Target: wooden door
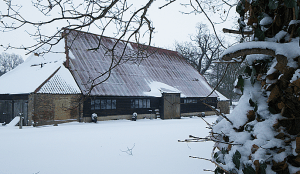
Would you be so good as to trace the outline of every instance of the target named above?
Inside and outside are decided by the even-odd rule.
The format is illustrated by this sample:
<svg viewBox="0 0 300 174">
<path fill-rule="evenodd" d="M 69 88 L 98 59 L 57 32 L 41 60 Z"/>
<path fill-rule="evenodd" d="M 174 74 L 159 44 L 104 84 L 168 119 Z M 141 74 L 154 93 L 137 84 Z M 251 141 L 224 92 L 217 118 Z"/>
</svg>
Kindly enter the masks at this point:
<svg viewBox="0 0 300 174">
<path fill-rule="evenodd" d="M 24 118 L 23 121 L 23 125 L 28 125 L 28 114 L 27 110 L 28 112 L 27 106 L 28 108 L 28 101 L 26 100 L 14 100 L 14 110 L 12 119 L 13 118 L 16 116 L 20 116 L 20 115 Z"/>
<path fill-rule="evenodd" d="M 12 106 L 12 101 L 10 100 L 0 100 L 0 123 L 8 123 L 13 119 Z"/>
<path fill-rule="evenodd" d="M 167 119 L 180 118 L 180 93 L 163 93 L 163 112 L 162 117 L 163 119 Z"/>
</svg>

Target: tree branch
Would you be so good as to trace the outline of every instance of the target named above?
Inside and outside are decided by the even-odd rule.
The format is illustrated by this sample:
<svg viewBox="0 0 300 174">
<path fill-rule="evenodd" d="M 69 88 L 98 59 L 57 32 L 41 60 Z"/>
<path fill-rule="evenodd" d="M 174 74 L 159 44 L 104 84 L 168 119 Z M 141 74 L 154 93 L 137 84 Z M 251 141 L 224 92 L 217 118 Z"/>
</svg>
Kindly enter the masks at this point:
<svg viewBox="0 0 300 174">
<path fill-rule="evenodd" d="M 235 30 L 223 28 L 223 32 L 226 33 L 238 34 L 242 34 L 239 30 Z M 244 31 L 244 35 L 249 36 L 251 36 L 253 33 L 253 31 Z"/>
</svg>

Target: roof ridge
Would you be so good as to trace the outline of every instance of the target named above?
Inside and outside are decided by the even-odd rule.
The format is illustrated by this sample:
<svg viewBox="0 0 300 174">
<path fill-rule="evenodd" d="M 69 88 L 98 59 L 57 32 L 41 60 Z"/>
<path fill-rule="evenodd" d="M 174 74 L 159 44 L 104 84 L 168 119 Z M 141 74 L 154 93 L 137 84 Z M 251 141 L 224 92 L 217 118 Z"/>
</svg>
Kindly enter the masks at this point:
<svg viewBox="0 0 300 174">
<path fill-rule="evenodd" d="M 164 48 L 162 48 L 154 46 L 144 44 L 140 43 L 132 42 L 133 41 L 128 41 L 120 39 L 120 41 L 129 43 L 131 44 L 140 45 L 156 49 L 163 51 L 166 51 L 175 53 L 179 55 L 181 55 L 176 51 Z M 102 37 L 109 39 L 117 40 L 119 39 L 107 36 L 102 35 L 89 32 L 83 31 L 72 29 L 68 29 L 64 28 L 64 30 L 74 31 L 79 32 L 86 34 L 89 34 L 97 36 Z"/>
</svg>

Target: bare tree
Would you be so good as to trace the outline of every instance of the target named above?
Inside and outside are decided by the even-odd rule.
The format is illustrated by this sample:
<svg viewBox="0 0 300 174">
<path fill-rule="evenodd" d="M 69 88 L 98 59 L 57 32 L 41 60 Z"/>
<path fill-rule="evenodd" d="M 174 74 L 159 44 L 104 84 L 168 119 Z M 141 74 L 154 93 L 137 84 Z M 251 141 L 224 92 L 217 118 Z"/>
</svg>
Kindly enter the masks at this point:
<svg viewBox="0 0 300 174">
<path fill-rule="evenodd" d="M 0 76 L 13 69 L 19 65 L 20 64 L 24 62 L 24 61 L 20 55 L 4 53 L 3 52 L 0 56 Z"/>
<path fill-rule="evenodd" d="M 214 34 L 211 34 L 209 30 L 205 24 L 200 23 L 196 28 L 197 28 L 197 32 L 196 36 L 191 36 L 191 42 L 186 42 L 182 44 L 178 43 L 176 43 L 176 49 L 193 67 L 197 69 L 197 71 L 204 75 L 210 67 L 213 61 L 218 59 L 218 57 L 220 53 L 223 49 L 221 45 Z"/>
<path fill-rule="evenodd" d="M 229 99 L 230 99 L 231 102 L 238 100 L 241 96 L 237 94 L 234 92 L 234 84 L 239 75 L 244 71 L 245 67 L 246 66 L 244 62 L 242 63 L 231 63 L 228 65 L 224 63 L 213 63 L 210 68 L 211 68 L 211 73 L 205 76 L 209 82 L 213 87 L 217 87 L 216 89 Z"/>
<path fill-rule="evenodd" d="M 0 45 L 5 48 L 9 49 L 10 48 L 23 49 L 28 51 L 28 53 L 35 52 L 42 54 L 44 53 L 36 50 L 43 45 L 49 45 L 50 48 L 61 40 L 61 34 L 64 28 L 89 31 L 90 27 L 97 27 L 99 30 L 98 34 L 103 35 L 108 32 L 112 31 L 119 40 L 134 40 L 139 43 L 141 38 L 149 38 L 145 43 L 150 45 L 152 36 L 154 29 L 153 23 L 148 15 L 148 11 L 152 4 L 157 3 L 162 3 L 152 0 L 137 1 L 123 0 L 37 0 L 32 0 L 32 5 L 36 11 L 40 12 L 40 15 L 30 18 L 26 15 L 28 11 L 23 11 L 24 7 L 20 4 L 16 4 L 11 0 L 4 0 L 1 2 L 2 8 L 6 5 L 6 10 L 0 11 L 0 29 L 4 32 L 9 32 L 15 30 L 19 30 L 29 26 L 32 27 L 26 32 L 37 41 L 35 45 L 26 45 L 19 47 L 12 45 Z M 219 14 L 221 21 L 225 21 L 227 19 L 229 12 L 234 6 L 230 4 L 231 1 L 235 2 L 237 0 L 222 1 L 224 0 L 216 1 L 209 0 L 201 3 L 197 0 L 182 2 L 182 5 L 188 7 L 183 13 L 188 14 L 196 14 L 203 13 L 208 17 L 207 12 L 209 11 L 215 14 Z M 159 7 L 159 9 L 163 9 L 177 0 L 166 0 L 165 4 Z M 50 26 L 52 26 L 51 30 L 55 33 L 50 34 L 44 31 Z M 208 18 L 212 25 L 214 23 Z"/>
<path fill-rule="evenodd" d="M 102 35 L 108 30 L 114 27 L 115 35 L 118 39 L 116 46 L 121 39 L 127 41 L 134 38 L 136 42 L 139 42 L 141 35 L 148 34 L 148 44 L 150 44 L 152 35 L 154 29 L 151 22 L 147 16 L 147 12 L 154 0 L 148 0 L 143 6 L 138 9 L 132 9 L 132 4 L 128 4 L 127 0 L 114 0 L 110 1 L 104 0 L 98 0 L 94 1 L 88 0 L 77 1 L 69 0 L 33 0 L 32 5 L 46 18 L 42 21 L 35 21 L 35 19 L 27 19 L 24 15 L 26 14 L 21 13 L 22 6 L 15 4 L 14 5 L 12 0 L 5 0 L 7 8 L 7 11 L 2 11 L 0 14 L 0 26 L 3 32 L 9 32 L 13 30 L 17 30 L 23 27 L 28 26 L 34 27 L 36 31 L 28 31 L 28 34 L 38 42 L 34 45 L 19 47 L 8 45 L 3 47 L 8 48 L 6 49 L 12 48 L 28 50 L 28 54 L 34 52 L 37 54 L 42 54 L 48 51 L 39 51 L 38 48 L 48 44 L 50 51 L 52 46 L 58 43 L 62 39 L 61 34 L 65 29 L 71 29 L 88 31 L 91 26 L 96 26 L 100 30 L 99 34 Z M 43 30 L 44 29 L 49 26 L 55 26 L 58 25 L 62 27 L 57 28 L 54 34 L 50 35 Z M 98 44 L 101 45 L 101 38 Z M 100 47 L 96 48 L 90 48 L 96 50 Z"/>
<path fill-rule="evenodd" d="M 234 87 L 234 83 L 240 73 L 244 70 L 244 66 L 240 63 L 236 63 L 230 64 L 228 68 L 226 64 L 222 63 L 214 63 L 219 61 L 220 54 L 224 51 L 224 49 L 219 42 L 214 34 L 210 33 L 207 26 L 201 23 L 197 26 L 197 33 L 195 36 L 191 36 L 191 42 L 186 42 L 182 44 L 176 43 L 176 50 L 199 72 L 206 77 L 210 85 L 214 87 L 232 101 L 240 98 L 240 96 L 233 92 Z"/>
</svg>

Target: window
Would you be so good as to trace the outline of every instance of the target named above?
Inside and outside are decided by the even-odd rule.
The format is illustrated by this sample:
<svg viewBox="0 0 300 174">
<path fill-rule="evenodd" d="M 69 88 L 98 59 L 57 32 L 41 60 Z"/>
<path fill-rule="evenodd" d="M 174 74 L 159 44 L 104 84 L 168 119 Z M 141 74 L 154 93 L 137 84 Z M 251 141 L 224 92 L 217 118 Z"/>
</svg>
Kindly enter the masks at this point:
<svg viewBox="0 0 300 174">
<path fill-rule="evenodd" d="M 101 100 L 101 109 L 106 109 L 106 100 Z"/>
<path fill-rule="evenodd" d="M 135 108 L 135 100 L 131 100 L 131 108 Z"/>
<path fill-rule="evenodd" d="M 145 104 L 144 107 L 146 108 L 150 108 L 150 99 L 144 99 L 145 103 L 144 101 Z M 148 102 L 148 106 L 147 104 Z"/>
<path fill-rule="evenodd" d="M 111 109 L 111 100 L 107 100 L 106 104 L 107 102 L 106 106 L 106 109 Z"/>
<path fill-rule="evenodd" d="M 184 103 L 197 103 L 197 99 L 184 99 Z"/>
<path fill-rule="evenodd" d="M 132 99 L 131 102 L 131 108 L 150 108 L 150 99 Z"/>
<path fill-rule="evenodd" d="M 116 100 L 106 99 L 97 99 L 93 100 L 92 98 L 91 103 L 91 110 L 98 110 L 102 109 L 100 110 L 109 109 L 116 109 Z"/>
<path fill-rule="evenodd" d="M 116 100 L 112 100 L 111 109 L 116 109 Z"/>
<path fill-rule="evenodd" d="M 95 106 L 94 102 L 95 104 L 94 100 L 91 100 L 91 110 L 94 110 L 95 109 L 94 105 Z"/>
<path fill-rule="evenodd" d="M 142 108 L 147 108 L 147 99 L 143 99 L 142 104 Z"/>
<path fill-rule="evenodd" d="M 101 109 L 100 108 L 100 100 L 95 100 L 95 110 Z"/>
<path fill-rule="evenodd" d="M 214 98 L 207 98 L 202 102 L 207 103 L 216 103 L 216 99 Z"/>
</svg>

